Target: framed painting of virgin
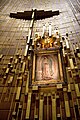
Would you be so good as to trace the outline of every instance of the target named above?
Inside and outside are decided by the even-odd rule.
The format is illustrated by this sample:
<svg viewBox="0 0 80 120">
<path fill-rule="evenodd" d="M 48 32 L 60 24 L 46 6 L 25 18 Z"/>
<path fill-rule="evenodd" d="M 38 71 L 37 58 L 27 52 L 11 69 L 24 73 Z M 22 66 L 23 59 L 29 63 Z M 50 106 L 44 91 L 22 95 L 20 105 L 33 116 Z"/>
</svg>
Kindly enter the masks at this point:
<svg viewBox="0 0 80 120">
<path fill-rule="evenodd" d="M 33 61 L 32 77 L 32 84 L 40 84 L 38 85 L 43 84 L 48 84 L 53 83 L 64 82 L 64 78 L 63 75 L 64 77 L 63 69 L 62 65 L 63 66 L 60 52 L 61 51 L 57 50 L 52 51 L 54 50 L 50 50 L 48 51 L 44 51 L 34 52 Z"/>
</svg>

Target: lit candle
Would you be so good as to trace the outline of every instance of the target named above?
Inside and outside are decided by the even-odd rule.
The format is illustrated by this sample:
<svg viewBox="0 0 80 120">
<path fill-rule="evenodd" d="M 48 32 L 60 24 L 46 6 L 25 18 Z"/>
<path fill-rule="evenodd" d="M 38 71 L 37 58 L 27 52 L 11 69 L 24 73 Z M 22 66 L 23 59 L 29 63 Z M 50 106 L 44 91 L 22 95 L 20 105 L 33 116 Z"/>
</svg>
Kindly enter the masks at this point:
<svg viewBox="0 0 80 120">
<path fill-rule="evenodd" d="M 45 29 L 45 25 L 43 25 L 43 35 L 44 37 Z"/>
<path fill-rule="evenodd" d="M 49 36 L 51 36 L 51 24 L 49 24 Z"/>
</svg>

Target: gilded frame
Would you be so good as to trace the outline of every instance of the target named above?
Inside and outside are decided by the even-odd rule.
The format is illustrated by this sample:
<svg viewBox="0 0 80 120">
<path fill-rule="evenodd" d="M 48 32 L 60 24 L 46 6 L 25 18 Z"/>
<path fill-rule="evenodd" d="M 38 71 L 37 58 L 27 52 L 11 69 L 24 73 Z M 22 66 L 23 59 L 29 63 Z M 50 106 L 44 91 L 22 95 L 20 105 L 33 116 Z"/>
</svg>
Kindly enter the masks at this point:
<svg viewBox="0 0 80 120">
<path fill-rule="evenodd" d="M 63 65 L 62 55 L 59 47 L 58 49 L 54 49 L 53 51 L 53 49 L 41 50 L 34 50 L 33 53 L 34 53 L 33 56 L 33 61 L 32 65 L 33 63 L 32 70 L 32 85 L 42 85 L 43 83 L 43 85 L 47 84 L 58 83 L 63 83 L 64 81 L 64 77 L 65 71 L 64 73 L 63 67 L 64 63 Z M 57 58 L 58 67 L 59 77 L 58 79 L 54 79 L 48 80 L 49 79 L 42 80 L 44 79 L 40 80 L 35 79 L 37 78 L 37 74 L 36 70 L 37 66 L 36 63 L 37 65 L 37 56 L 40 56 L 38 55 L 46 56 L 50 55 L 57 56 L 56 58 Z"/>
</svg>

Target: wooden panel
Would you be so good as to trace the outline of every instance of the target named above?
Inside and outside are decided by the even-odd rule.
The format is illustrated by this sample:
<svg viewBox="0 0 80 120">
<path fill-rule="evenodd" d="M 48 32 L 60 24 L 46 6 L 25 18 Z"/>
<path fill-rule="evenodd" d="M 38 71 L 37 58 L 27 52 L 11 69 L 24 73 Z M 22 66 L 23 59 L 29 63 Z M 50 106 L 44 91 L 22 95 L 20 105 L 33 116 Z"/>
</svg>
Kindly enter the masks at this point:
<svg viewBox="0 0 80 120">
<path fill-rule="evenodd" d="M 34 113 L 34 119 L 37 120 L 38 118 L 37 109 L 36 102 L 35 100 L 35 104 Z"/>
<path fill-rule="evenodd" d="M 26 65 L 25 61 L 24 63 L 23 61 L 22 72 L 23 73 L 24 73 Z"/>
<path fill-rule="evenodd" d="M 52 120 L 57 120 L 56 115 L 56 99 L 52 99 Z"/>
<path fill-rule="evenodd" d="M 39 110 L 39 120 L 43 120 L 43 99 L 40 99 Z"/>
<path fill-rule="evenodd" d="M 66 37 L 65 42 L 66 40 L 66 45 L 67 49 L 70 49 L 68 39 Z"/>
<path fill-rule="evenodd" d="M 77 55 L 80 59 L 80 53 L 79 53 Z"/>
<path fill-rule="evenodd" d="M 69 59 L 71 69 L 75 69 L 74 68 L 73 60 L 71 59 Z"/>
<path fill-rule="evenodd" d="M 35 56 L 34 54 L 33 61 L 33 70 L 32 75 L 32 79 L 34 82 L 35 74 Z"/>
<path fill-rule="evenodd" d="M 16 100 L 19 100 L 21 89 L 21 87 L 18 87 L 17 89 Z"/>
<path fill-rule="evenodd" d="M 29 71 L 28 73 L 26 83 L 25 95 L 29 94 L 28 93 L 28 89 L 29 83 Z"/>
<path fill-rule="evenodd" d="M 30 114 L 31 102 L 31 93 L 28 93 L 28 97 L 27 106 L 25 119 L 28 120 L 29 120 Z"/>
<path fill-rule="evenodd" d="M 66 117 L 70 117 L 70 113 L 69 102 L 67 101 L 65 101 L 65 107 L 66 113 Z"/>
<path fill-rule="evenodd" d="M 6 71 L 6 76 L 9 72 L 9 68 L 7 68 Z"/>
<path fill-rule="evenodd" d="M 8 84 L 12 83 L 13 80 L 13 76 L 10 76 L 10 80 L 9 78 Z"/>
<path fill-rule="evenodd" d="M 80 97 L 80 93 L 78 84 L 75 84 L 75 88 L 77 96 L 78 97 Z"/>
<path fill-rule="evenodd" d="M 26 45 L 26 48 L 24 53 L 24 57 L 26 57 L 28 52 L 28 47 L 30 46 Z"/>
<path fill-rule="evenodd" d="M 0 61 L 2 59 L 3 55 L 4 54 L 0 54 Z"/>
<path fill-rule="evenodd" d="M 19 59 L 15 59 L 15 62 L 13 63 L 17 64 L 18 60 Z"/>
<path fill-rule="evenodd" d="M 37 91 L 38 90 L 38 86 L 33 86 L 32 89 L 33 91 Z"/>
</svg>

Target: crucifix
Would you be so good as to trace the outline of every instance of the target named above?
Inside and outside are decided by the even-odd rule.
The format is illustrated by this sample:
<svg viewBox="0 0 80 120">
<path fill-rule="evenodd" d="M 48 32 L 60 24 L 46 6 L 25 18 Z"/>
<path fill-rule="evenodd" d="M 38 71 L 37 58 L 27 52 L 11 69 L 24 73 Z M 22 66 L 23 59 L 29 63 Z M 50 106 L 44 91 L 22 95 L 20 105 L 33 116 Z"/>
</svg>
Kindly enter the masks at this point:
<svg viewBox="0 0 80 120">
<path fill-rule="evenodd" d="M 35 19 L 36 20 L 38 20 L 47 18 L 57 15 L 59 15 L 59 10 L 55 11 L 49 10 L 51 11 L 46 11 L 42 10 L 32 9 L 32 11 L 27 11 L 14 13 L 10 13 L 10 17 L 12 18 L 21 19 L 27 20 L 31 20 L 30 26 L 29 30 L 27 43 L 24 55 L 26 57 L 27 56 L 30 45 L 32 34 L 33 27 Z M 50 36 L 51 34 L 51 29 L 50 31 Z M 51 28 L 51 27 L 52 26 L 48 27 Z"/>
</svg>

